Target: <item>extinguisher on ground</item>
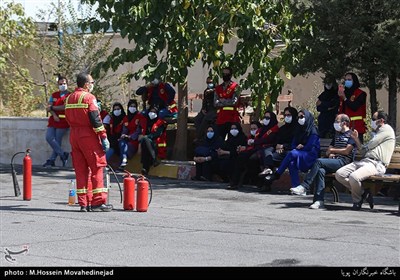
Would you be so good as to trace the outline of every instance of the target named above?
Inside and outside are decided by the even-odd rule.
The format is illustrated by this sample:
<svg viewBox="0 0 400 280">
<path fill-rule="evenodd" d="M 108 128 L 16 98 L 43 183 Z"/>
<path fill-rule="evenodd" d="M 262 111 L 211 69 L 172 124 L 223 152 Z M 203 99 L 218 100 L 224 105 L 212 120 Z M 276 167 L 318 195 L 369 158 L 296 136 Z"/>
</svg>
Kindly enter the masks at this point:
<svg viewBox="0 0 400 280">
<path fill-rule="evenodd" d="M 146 177 L 142 176 L 139 176 L 137 180 L 137 203 L 136 207 L 138 212 L 147 212 L 147 211 L 152 199 L 152 189 L 151 184 Z M 149 194 L 149 190 L 150 192 L 150 197 Z"/>
<path fill-rule="evenodd" d="M 31 200 L 32 194 L 32 160 L 29 154 L 31 153 L 30 149 L 27 149 L 23 161 L 23 199 L 26 200 Z"/>
<path fill-rule="evenodd" d="M 124 175 L 123 186 L 123 209 L 126 210 L 134 210 L 135 208 L 135 178 L 133 178 L 131 173 L 124 171 L 127 173 Z"/>
</svg>

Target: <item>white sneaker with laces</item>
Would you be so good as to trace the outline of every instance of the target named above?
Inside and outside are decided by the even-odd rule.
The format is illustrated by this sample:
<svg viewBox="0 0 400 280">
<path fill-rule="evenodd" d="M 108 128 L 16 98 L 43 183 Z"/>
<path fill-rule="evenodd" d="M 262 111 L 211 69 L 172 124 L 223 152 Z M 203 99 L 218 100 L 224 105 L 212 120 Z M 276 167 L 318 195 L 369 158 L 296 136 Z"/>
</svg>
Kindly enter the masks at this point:
<svg viewBox="0 0 400 280">
<path fill-rule="evenodd" d="M 311 206 L 310 204 L 309 209 L 325 209 L 324 202 L 322 201 L 315 201 Z"/>
<path fill-rule="evenodd" d="M 298 186 L 294 188 L 290 188 L 291 193 L 297 195 L 306 196 L 306 192 L 305 188 L 301 185 Z"/>
</svg>

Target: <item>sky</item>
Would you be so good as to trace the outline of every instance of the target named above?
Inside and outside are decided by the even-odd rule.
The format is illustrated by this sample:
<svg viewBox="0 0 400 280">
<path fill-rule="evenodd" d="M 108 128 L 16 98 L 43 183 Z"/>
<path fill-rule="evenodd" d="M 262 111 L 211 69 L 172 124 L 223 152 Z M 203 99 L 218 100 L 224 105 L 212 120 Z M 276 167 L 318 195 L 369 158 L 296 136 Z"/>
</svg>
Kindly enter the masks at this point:
<svg viewBox="0 0 400 280">
<path fill-rule="evenodd" d="M 39 11 L 41 9 L 46 10 L 50 8 L 51 7 L 51 3 L 55 3 L 57 5 L 59 0 L 20 0 L 14 0 L 15 3 L 19 3 L 23 5 L 25 10 L 26 15 L 35 19 L 37 18 L 36 15 Z M 71 1 L 75 2 L 77 6 L 80 2 L 80 0 L 73 0 Z M 70 0 L 68 0 L 60 0 L 61 1 L 66 2 Z"/>
</svg>

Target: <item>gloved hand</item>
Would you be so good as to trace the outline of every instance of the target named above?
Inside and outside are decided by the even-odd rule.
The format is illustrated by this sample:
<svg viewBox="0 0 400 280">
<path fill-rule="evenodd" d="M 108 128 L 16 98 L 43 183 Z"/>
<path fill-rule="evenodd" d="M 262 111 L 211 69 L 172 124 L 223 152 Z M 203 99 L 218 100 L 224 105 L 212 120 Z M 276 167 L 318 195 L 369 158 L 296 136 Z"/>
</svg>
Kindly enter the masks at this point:
<svg viewBox="0 0 400 280">
<path fill-rule="evenodd" d="M 101 139 L 102 147 L 105 152 L 107 152 L 109 150 L 110 146 L 110 144 L 107 138 L 103 138 L 105 139 Z"/>
</svg>

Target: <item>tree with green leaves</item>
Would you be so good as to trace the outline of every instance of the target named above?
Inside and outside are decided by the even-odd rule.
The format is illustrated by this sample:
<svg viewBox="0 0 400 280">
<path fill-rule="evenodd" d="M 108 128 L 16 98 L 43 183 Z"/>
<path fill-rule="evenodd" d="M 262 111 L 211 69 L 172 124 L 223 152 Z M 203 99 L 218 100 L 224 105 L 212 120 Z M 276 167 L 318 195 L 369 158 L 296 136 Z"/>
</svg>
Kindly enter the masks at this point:
<svg viewBox="0 0 400 280">
<path fill-rule="evenodd" d="M 257 0 L 228 0 L 223 2 L 215 0 L 124 0 L 120 1 L 98 0 L 83 0 L 87 3 L 98 4 L 97 12 L 101 18 L 93 18 L 83 25 L 83 30 L 89 26 L 94 33 L 111 28 L 131 43 L 131 48 L 116 48 L 111 55 L 100 64 L 98 69 L 116 69 L 123 63 L 136 63 L 144 58 L 148 61 L 145 65 L 127 77 L 149 81 L 156 73 L 164 80 L 178 85 L 178 130 L 173 154 L 176 159 L 186 159 L 187 117 L 187 80 L 188 70 L 200 59 L 213 77 L 221 75 L 221 67 L 230 66 L 236 77 L 243 76 L 240 82 L 241 88 L 250 89 L 257 104 L 258 114 L 266 107 L 275 103 L 283 85 L 279 72 L 285 69 L 285 65 L 296 61 L 296 55 L 285 56 L 285 48 L 291 44 L 297 44 L 296 38 L 300 33 L 309 31 L 308 16 L 306 12 L 302 24 L 294 24 L 291 1 Z M 227 52 L 226 44 L 235 45 L 233 52 Z M 277 42 L 281 42 L 282 48 L 276 52 Z"/>
<path fill-rule="evenodd" d="M 332 74 L 339 79 L 348 71 L 356 72 L 364 83 L 369 89 L 371 112 L 376 111 L 379 107 L 376 96 L 376 90 L 385 86 L 388 90 L 389 111 L 390 123 L 395 129 L 396 125 L 397 96 L 400 74 L 400 3 L 396 0 L 381 1 L 375 0 L 368 1 L 336 0 L 309 0 L 300 2 L 304 5 L 299 5 L 299 15 L 304 11 L 315 14 L 312 18 L 313 33 L 303 33 L 300 39 L 301 43 L 299 47 L 303 50 L 304 56 L 295 67 L 290 69 L 293 73 L 305 74 L 320 71 L 328 74 Z"/>
<path fill-rule="evenodd" d="M 0 113 L 6 115 L 21 116 L 25 115 L 32 110 L 32 104 L 38 102 L 33 94 L 33 87 L 34 83 L 32 78 L 24 79 L 29 76 L 29 71 L 24 67 L 19 66 L 22 56 L 26 54 L 26 49 L 32 46 L 36 33 L 34 24 L 32 20 L 25 17 L 24 11 L 22 5 L 11 2 L 5 2 L 0 8 L 0 17 L 2 20 L 0 24 Z"/>
<path fill-rule="evenodd" d="M 48 9 L 39 11 L 38 17 L 40 22 L 34 22 L 32 18 L 26 17 L 22 5 L 11 2 L 0 6 L 0 17 L 5 20 L 0 23 L 0 110 L 2 115 L 21 116 L 28 116 L 32 111 L 44 108 L 51 93 L 57 89 L 56 78 L 60 75 L 69 77 L 71 86 L 75 80 L 75 75 L 82 71 L 91 71 L 99 61 L 109 54 L 112 39 L 112 35 L 108 36 L 102 32 L 94 34 L 82 32 L 79 26 L 81 18 L 87 18 L 93 15 L 91 7 L 87 7 L 79 13 L 70 0 L 66 5 L 57 6 L 53 3 Z M 110 74 L 102 70 L 96 78 L 96 86 L 94 92 L 98 98 L 102 99 L 103 104 L 108 104 L 116 91 L 120 92 L 120 85 L 125 82 L 115 78 L 115 74 Z M 63 30 L 62 37 L 58 37 L 57 30 Z M 58 25 L 54 23 L 55 18 L 61 21 Z M 62 45 L 57 41 L 62 38 Z"/>
</svg>

